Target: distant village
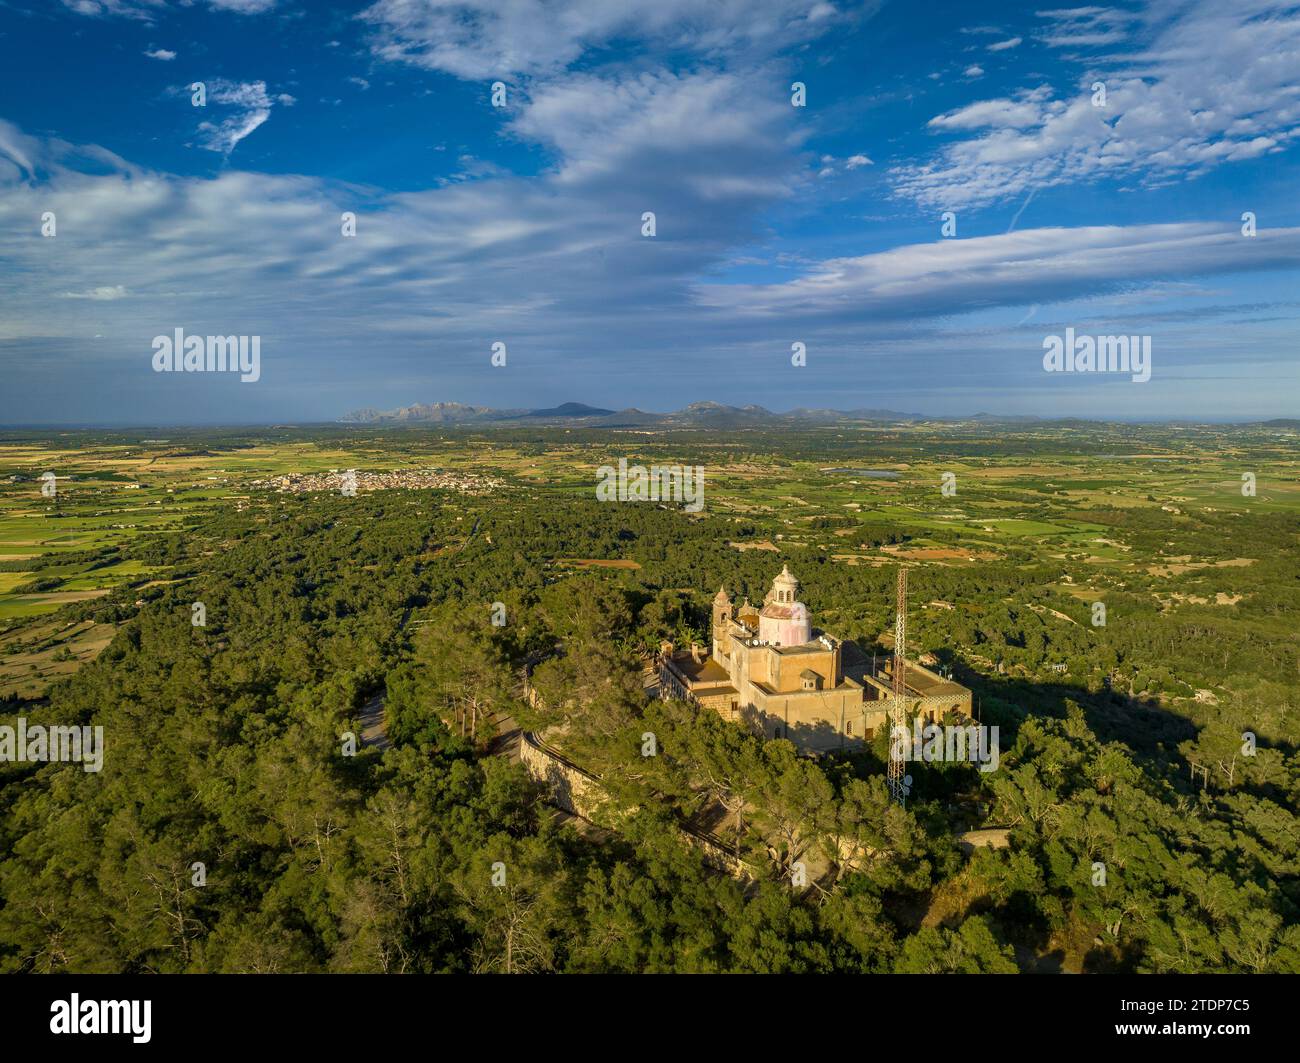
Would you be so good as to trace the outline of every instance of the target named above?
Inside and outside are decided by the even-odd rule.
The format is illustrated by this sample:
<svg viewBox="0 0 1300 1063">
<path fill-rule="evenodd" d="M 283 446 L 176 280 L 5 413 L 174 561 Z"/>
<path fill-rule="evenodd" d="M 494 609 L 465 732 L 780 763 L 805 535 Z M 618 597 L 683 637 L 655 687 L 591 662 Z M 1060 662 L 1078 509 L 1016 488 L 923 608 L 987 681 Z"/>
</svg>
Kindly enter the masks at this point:
<svg viewBox="0 0 1300 1063">
<path fill-rule="evenodd" d="M 452 490 L 467 495 L 484 495 L 504 486 L 504 480 L 465 472 L 429 469 L 377 472 L 358 470 L 331 470 L 325 473 L 292 473 L 251 481 L 251 487 L 297 494 L 317 492 L 332 492 L 347 493 L 399 489 L 435 489 Z"/>
</svg>

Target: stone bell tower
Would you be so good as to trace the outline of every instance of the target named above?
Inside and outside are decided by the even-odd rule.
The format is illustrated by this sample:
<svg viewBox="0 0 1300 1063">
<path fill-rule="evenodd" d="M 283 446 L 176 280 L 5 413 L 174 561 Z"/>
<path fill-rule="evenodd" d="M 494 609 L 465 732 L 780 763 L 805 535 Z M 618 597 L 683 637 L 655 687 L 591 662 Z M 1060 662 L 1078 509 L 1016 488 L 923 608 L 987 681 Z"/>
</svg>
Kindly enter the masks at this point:
<svg viewBox="0 0 1300 1063">
<path fill-rule="evenodd" d="M 712 658 L 721 664 L 725 664 L 726 646 L 726 637 L 728 626 L 733 616 L 733 606 L 723 586 L 718 592 L 713 601 L 712 612 Z"/>
</svg>

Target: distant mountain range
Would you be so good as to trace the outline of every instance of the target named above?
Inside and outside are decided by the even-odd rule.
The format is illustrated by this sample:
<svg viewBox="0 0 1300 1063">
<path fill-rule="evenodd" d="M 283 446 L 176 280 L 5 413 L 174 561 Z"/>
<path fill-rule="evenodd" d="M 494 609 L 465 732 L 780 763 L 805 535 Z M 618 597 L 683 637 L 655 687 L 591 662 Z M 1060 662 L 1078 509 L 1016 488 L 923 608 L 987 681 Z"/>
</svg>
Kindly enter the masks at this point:
<svg viewBox="0 0 1300 1063">
<path fill-rule="evenodd" d="M 875 409 L 838 410 L 800 408 L 779 414 L 757 405 L 738 407 L 705 401 L 693 403 L 676 412 L 658 413 L 631 408 L 616 411 L 572 402 L 549 408 L 533 409 L 498 409 L 452 402 L 417 404 L 388 411 L 365 408 L 351 412 L 340 418 L 340 423 L 370 425 L 437 424 L 508 424 L 512 422 L 560 422 L 588 427 L 647 427 L 660 426 L 737 427 L 807 423 L 828 424 L 850 421 L 890 422 L 911 422 L 928 420 L 920 415 Z"/>
<path fill-rule="evenodd" d="M 570 401 L 554 407 L 533 409 L 502 409 L 451 402 L 418 404 L 387 411 L 365 408 L 350 412 L 339 419 L 339 423 L 376 426 L 396 426 L 412 424 L 479 425 L 561 424 L 583 427 L 627 428 L 682 427 L 718 428 L 811 425 L 828 425 L 840 423 L 945 423 L 974 422 L 1011 425 L 1089 426 L 1103 422 L 1079 418 L 1045 418 L 1029 415 L 1001 415 L 982 412 L 967 416 L 933 417 L 884 409 L 859 408 L 844 410 L 799 407 L 780 414 L 757 405 L 738 407 L 702 400 L 670 413 L 647 412 L 634 408 L 612 410 Z M 1260 422 L 1237 422 L 1262 428 L 1300 429 L 1300 419 L 1283 418 Z M 1177 420 L 1157 423 L 1194 425 L 1208 422 Z"/>
</svg>

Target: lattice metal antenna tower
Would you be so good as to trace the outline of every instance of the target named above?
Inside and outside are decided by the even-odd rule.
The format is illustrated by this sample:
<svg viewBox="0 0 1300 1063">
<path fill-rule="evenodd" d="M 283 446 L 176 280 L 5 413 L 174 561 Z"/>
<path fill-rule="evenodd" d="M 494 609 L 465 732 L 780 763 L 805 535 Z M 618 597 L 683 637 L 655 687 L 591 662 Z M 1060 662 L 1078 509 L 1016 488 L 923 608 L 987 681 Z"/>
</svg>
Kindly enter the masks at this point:
<svg viewBox="0 0 1300 1063">
<path fill-rule="evenodd" d="M 907 569 L 900 565 L 897 580 L 897 597 L 893 665 L 893 697 L 891 709 L 890 755 L 888 766 L 887 781 L 890 798 L 901 804 L 905 804 L 907 788 L 904 781 L 905 771 L 904 742 L 900 735 L 900 729 L 906 732 L 906 695 L 905 672 Z"/>
</svg>

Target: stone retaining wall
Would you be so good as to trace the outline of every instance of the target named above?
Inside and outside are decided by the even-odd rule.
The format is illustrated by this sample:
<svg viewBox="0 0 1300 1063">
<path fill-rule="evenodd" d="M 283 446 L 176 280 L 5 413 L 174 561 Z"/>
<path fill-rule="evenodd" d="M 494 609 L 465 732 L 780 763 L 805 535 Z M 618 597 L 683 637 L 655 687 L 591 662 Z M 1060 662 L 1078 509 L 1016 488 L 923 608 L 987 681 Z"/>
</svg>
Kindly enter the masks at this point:
<svg viewBox="0 0 1300 1063">
<path fill-rule="evenodd" d="M 603 807 L 609 799 L 598 777 L 574 764 L 531 732 L 523 732 L 520 744 L 520 759 L 530 777 L 547 788 L 552 802 L 565 811 L 597 823 Z M 739 858 L 716 836 L 679 825 L 679 834 L 685 842 L 702 853 L 703 859 L 709 866 L 738 878 L 752 879 L 756 877 L 751 866 Z"/>
</svg>

